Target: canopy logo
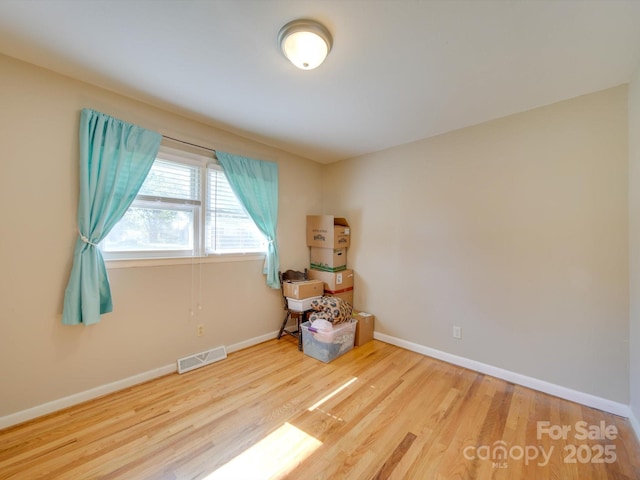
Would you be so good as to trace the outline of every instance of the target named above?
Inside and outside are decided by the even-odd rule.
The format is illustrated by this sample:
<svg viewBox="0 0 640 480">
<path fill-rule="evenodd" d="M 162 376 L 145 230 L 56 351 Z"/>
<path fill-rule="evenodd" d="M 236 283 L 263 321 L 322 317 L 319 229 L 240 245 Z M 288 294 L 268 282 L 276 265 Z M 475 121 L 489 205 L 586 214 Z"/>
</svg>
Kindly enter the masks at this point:
<svg viewBox="0 0 640 480">
<path fill-rule="evenodd" d="M 489 460 L 493 462 L 494 468 L 506 468 L 508 464 L 508 460 L 524 460 L 526 466 L 531 462 L 537 460 L 537 465 L 544 466 L 548 464 L 553 452 L 553 446 L 549 447 L 549 451 L 545 451 L 544 447 L 530 445 L 524 446 L 516 445 L 510 446 L 505 442 L 501 440 L 495 442 L 491 445 L 472 446 L 468 446 L 462 451 L 466 460 Z"/>
<path fill-rule="evenodd" d="M 617 460 L 615 444 L 603 444 L 607 440 L 612 441 L 618 438 L 618 432 L 615 425 L 607 425 L 603 420 L 597 424 L 589 424 L 584 421 L 579 421 L 572 425 L 553 425 L 547 421 L 538 421 L 536 425 L 536 438 L 542 441 L 544 437 L 552 441 L 562 440 L 563 464 L 578 463 L 584 464 L 613 463 Z M 471 445 L 464 448 L 463 453 L 465 459 L 472 460 L 491 461 L 493 468 L 508 468 L 508 461 L 524 461 L 525 465 L 534 463 L 543 468 L 548 465 L 555 451 L 555 445 L 550 445 L 546 448 L 541 445 L 510 445 L 502 439 L 491 444 L 476 446 Z M 565 443 L 573 439 L 578 442 L 591 441 L 599 442 L 590 445 L 586 443 L 577 444 Z"/>
</svg>

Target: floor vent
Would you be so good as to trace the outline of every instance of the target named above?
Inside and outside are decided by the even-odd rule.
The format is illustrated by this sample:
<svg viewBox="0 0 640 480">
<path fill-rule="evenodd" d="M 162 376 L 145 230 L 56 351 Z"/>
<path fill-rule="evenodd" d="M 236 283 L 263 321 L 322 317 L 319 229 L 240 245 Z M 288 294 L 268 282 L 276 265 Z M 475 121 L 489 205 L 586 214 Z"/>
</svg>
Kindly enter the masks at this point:
<svg viewBox="0 0 640 480">
<path fill-rule="evenodd" d="M 178 373 L 181 374 L 195 369 L 215 362 L 227 358 L 226 350 L 224 346 L 220 346 L 209 350 L 182 358 L 177 360 L 178 366 Z"/>
</svg>

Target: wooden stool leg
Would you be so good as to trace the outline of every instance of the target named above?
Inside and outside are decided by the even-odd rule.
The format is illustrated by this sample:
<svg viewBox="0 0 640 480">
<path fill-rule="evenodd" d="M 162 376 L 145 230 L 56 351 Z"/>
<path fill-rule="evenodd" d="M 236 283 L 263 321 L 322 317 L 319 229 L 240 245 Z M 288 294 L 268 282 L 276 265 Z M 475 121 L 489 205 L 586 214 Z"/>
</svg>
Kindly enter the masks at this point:
<svg viewBox="0 0 640 480">
<path fill-rule="evenodd" d="M 290 316 L 290 312 L 288 310 L 281 326 L 277 339 L 279 339 L 282 337 L 285 327 Z"/>
</svg>

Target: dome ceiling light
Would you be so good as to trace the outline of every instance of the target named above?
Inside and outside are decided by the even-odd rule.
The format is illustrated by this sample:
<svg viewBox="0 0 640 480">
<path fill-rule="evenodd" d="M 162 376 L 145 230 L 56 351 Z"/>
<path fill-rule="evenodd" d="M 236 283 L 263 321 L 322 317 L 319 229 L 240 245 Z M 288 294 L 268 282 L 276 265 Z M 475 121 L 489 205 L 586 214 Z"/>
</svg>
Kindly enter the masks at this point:
<svg viewBox="0 0 640 480">
<path fill-rule="evenodd" d="M 290 22 L 283 26 L 278 35 L 278 42 L 284 55 L 297 67 L 304 70 L 310 70 L 315 68 L 322 64 L 332 47 L 332 38 L 328 29 L 321 24 L 313 20 L 305 19 L 298 19 Z"/>
</svg>

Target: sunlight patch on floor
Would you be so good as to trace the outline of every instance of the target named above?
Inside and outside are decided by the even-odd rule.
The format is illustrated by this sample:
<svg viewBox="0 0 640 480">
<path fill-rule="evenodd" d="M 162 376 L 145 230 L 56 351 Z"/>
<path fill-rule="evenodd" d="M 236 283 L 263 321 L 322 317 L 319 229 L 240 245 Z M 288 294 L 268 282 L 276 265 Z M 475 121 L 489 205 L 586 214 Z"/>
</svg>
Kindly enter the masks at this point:
<svg viewBox="0 0 640 480">
<path fill-rule="evenodd" d="M 353 378 L 345 383 L 329 394 L 324 397 L 312 406 L 308 408 L 308 411 L 312 411 L 316 409 L 324 403 L 342 391 L 347 388 L 356 381 L 357 381 L 357 377 L 353 377 Z"/>
<path fill-rule="evenodd" d="M 320 446 L 322 442 L 286 422 L 275 431 L 203 479 L 206 480 L 221 480 L 242 479 L 261 480 L 282 478 L 293 470 Z"/>
</svg>

